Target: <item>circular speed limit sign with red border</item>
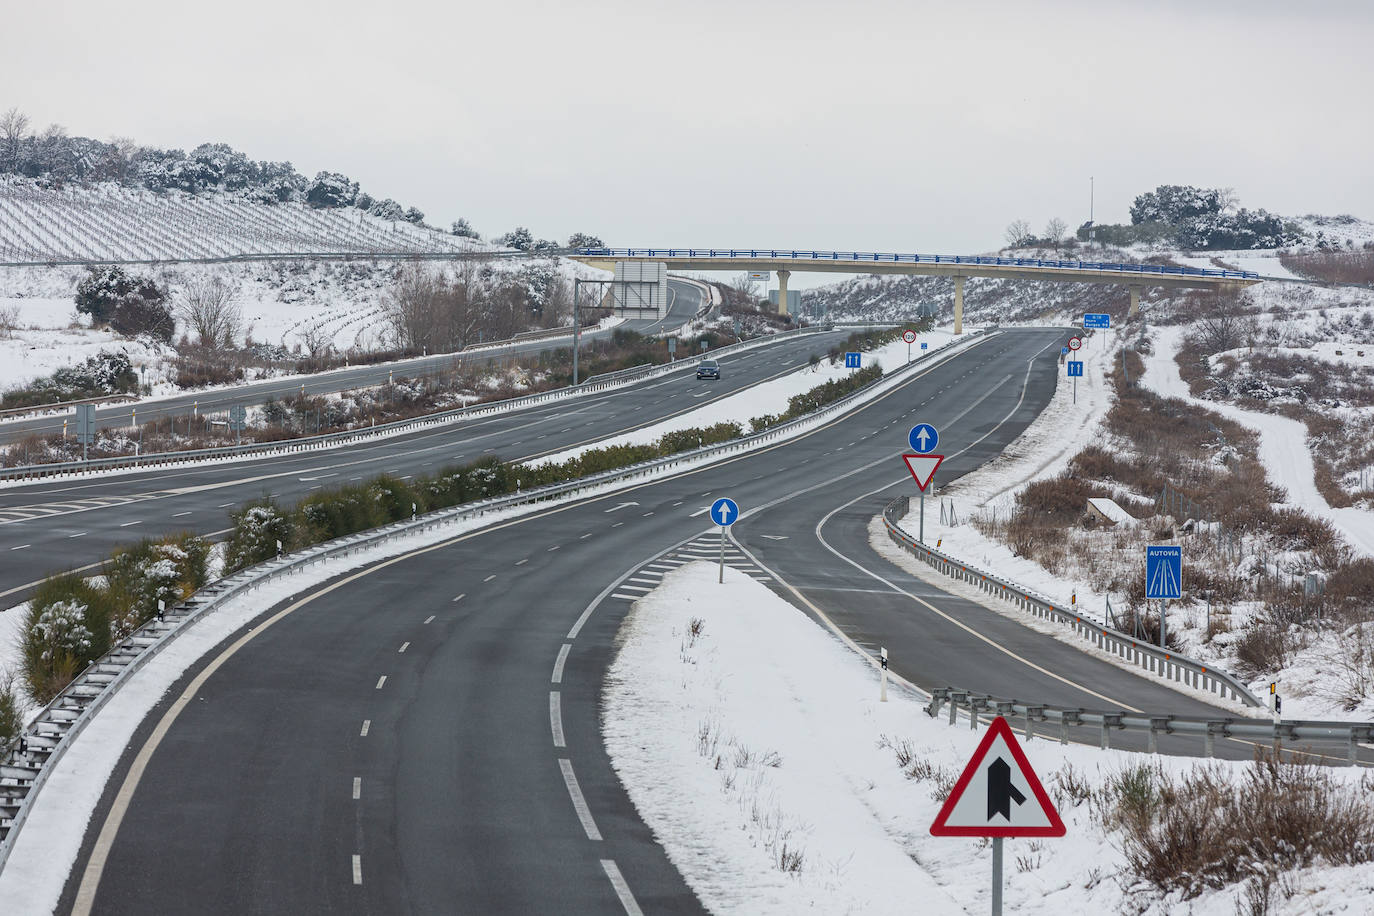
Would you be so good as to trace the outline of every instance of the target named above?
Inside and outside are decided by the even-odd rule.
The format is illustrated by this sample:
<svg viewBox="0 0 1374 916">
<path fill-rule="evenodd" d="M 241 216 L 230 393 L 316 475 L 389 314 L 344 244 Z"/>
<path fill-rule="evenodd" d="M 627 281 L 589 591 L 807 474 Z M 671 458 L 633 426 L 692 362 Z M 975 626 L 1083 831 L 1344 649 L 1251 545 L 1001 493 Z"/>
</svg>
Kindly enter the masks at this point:
<svg viewBox="0 0 1374 916">
<path fill-rule="evenodd" d="M 914 343 L 917 337 L 916 331 L 911 330 L 904 331 L 902 336 L 904 341 L 909 344 Z"/>
<path fill-rule="evenodd" d="M 1076 352 L 1082 346 L 1082 342 L 1081 338 L 1074 336 L 1069 339 L 1068 344 L 1069 349 Z"/>
</svg>

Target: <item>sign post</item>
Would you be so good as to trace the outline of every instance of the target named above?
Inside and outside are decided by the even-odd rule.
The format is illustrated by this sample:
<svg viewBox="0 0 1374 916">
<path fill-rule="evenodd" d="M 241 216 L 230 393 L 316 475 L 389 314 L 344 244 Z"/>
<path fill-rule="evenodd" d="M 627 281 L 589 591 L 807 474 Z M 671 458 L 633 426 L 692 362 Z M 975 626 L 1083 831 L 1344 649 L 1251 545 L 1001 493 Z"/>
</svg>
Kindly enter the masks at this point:
<svg viewBox="0 0 1374 916">
<path fill-rule="evenodd" d="M 94 405 L 77 405 L 75 409 L 77 438 L 83 447 L 83 461 L 88 460 L 88 448 L 95 438 L 95 409 Z"/>
<path fill-rule="evenodd" d="M 236 445 L 241 444 L 241 432 L 246 426 L 246 407 L 243 405 L 232 405 L 229 410 L 229 427 L 234 430 L 236 435 Z"/>
<path fill-rule="evenodd" d="M 1152 545 L 1146 547 L 1145 598 L 1160 600 L 1160 624 L 1159 647 L 1164 648 L 1166 644 L 1166 614 L 1167 600 L 1182 598 L 1182 547 L 1175 545 Z"/>
<path fill-rule="evenodd" d="M 915 341 L 917 336 L 915 331 L 909 329 L 904 331 L 902 337 L 908 346 L 907 359 L 908 364 L 911 360 L 911 346 Z"/>
<path fill-rule="evenodd" d="M 1003 840 L 1008 837 L 1058 837 L 1066 835 L 1066 828 L 1004 717 L 999 716 L 994 719 L 930 828 L 933 836 L 984 837 L 992 839 L 992 915 L 1002 914 L 1002 888 Z"/>
<path fill-rule="evenodd" d="M 715 523 L 721 526 L 720 543 L 719 577 L 718 582 L 723 583 L 724 556 L 725 550 L 726 531 L 739 518 L 739 507 L 731 498 L 723 497 L 714 501 L 710 510 L 710 516 Z"/>
<path fill-rule="evenodd" d="M 918 539 L 924 545 L 924 496 L 936 470 L 943 460 L 943 456 L 930 454 L 938 446 L 939 438 L 938 430 L 930 424 L 922 423 L 910 429 L 907 442 L 916 454 L 904 454 L 903 458 L 920 491 L 920 523 Z"/>
<path fill-rule="evenodd" d="M 675 355 L 677 347 L 677 338 L 673 337 L 667 337 L 667 347 L 670 358 L 670 362 L 675 362 Z"/>
</svg>

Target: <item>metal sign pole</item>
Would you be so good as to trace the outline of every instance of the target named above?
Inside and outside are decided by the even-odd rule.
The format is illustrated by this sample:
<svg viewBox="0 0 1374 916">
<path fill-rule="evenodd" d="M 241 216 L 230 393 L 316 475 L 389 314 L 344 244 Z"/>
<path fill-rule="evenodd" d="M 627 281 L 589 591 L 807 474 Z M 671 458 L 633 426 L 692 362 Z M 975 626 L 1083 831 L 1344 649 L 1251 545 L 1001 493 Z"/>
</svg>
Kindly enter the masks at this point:
<svg viewBox="0 0 1374 916">
<path fill-rule="evenodd" d="M 1002 916 L 1003 866 L 1003 837 L 992 837 L 992 885 L 991 908 L 992 916 Z"/>
<path fill-rule="evenodd" d="M 923 488 L 920 492 L 920 523 L 918 540 L 924 545 L 924 511 L 925 491 Z"/>
<path fill-rule="evenodd" d="M 581 279 L 574 279 L 573 326 L 573 378 L 572 383 L 574 387 L 578 384 L 578 359 L 580 326 L 579 321 L 579 296 Z"/>
<path fill-rule="evenodd" d="M 722 525 L 720 535 L 719 577 L 718 582 L 723 585 L 724 556 L 725 550 L 726 526 Z"/>
</svg>

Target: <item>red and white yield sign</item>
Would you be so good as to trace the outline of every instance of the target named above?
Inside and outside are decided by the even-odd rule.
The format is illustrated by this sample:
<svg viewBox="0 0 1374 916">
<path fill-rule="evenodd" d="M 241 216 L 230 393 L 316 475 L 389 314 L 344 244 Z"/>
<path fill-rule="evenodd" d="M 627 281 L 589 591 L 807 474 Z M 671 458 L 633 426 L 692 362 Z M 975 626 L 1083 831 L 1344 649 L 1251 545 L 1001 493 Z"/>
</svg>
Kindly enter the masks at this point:
<svg viewBox="0 0 1374 916">
<path fill-rule="evenodd" d="M 940 836 L 1015 837 L 1054 837 L 1066 835 L 1066 828 L 1005 719 L 999 716 L 995 718 L 930 828 L 931 835 Z"/>
<path fill-rule="evenodd" d="M 919 489 L 924 492 L 930 483 L 936 470 L 945 456 L 929 454 L 903 454 L 903 458 Z"/>
</svg>

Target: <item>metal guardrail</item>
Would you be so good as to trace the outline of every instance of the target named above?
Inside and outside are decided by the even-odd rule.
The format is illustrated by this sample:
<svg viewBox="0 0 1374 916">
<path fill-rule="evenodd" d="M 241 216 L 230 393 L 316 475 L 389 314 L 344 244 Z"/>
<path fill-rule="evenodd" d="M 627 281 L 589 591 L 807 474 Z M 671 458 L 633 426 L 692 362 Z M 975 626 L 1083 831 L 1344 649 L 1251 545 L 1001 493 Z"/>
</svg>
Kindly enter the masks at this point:
<svg viewBox="0 0 1374 916">
<path fill-rule="evenodd" d="M 328 261 L 383 260 L 403 261 L 434 260 L 530 259 L 563 256 L 571 253 L 571 249 L 517 250 L 476 250 L 445 249 L 429 250 L 418 248 L 413 250 L 373 251 L 361 249 L 350 251 L 280 252 L 249 252 L 215 257 L 142 259 L 50 257 L 40 255 L 30 260 L 0 262 L 0 267 L 138 265 L 153 266 L 177 264 L 218 264 L 250 262 L 299 261 L 303 260 Z"/>
<path fill-rule="evenodd" d="M 0 417 L 16 414 L 38 413 L 44 411 L 53 411 L 85 404 L 125 403 L 140 400 L 133 395 L 109 394 L 87 398 L 66 400 L 13 408 L 0 409 Z"/>
<path fill-rule="evenodd" d="M 1135 666 L 1152 675 L 1260 709 L 1265 705 L 1239 681 L 1230 674 L 1087 619 L 1081 611 L 1059 605 L 1049 599 L 994 573 L 981 569 L 918 541 L 900 527 L 899 521 L 908 511 L 909 497 L 901 496 L 889 503 L 883 510 L 884 523 L 891 539 L 921 561 L 953 579 L 973 585 L 991 596 L 1011 603 L 1027 614 L 1068 627 L 1072 633 L 1127 664 Z"/>
<path fill-rule="evenodd" d="M 1342 752 L 1340 757 L 1346 765 L 1357 765 L 1359 745 L 1374 740 L 1374 723 L 1363 723 L 1311 720 L 1282 720 L 1278 722 L 1257 719 L 1135 714 L 1125 711 L 1097 711 L 1026 703 L 945 687 L 931 690 L 926 712 L 933 718 L 939 715 L 944 704 L 948 703 L 948 723 L 955 724 L 962 705 L 972 729 L 977 727 L 980 716 L 997 716 L 1021 721 L 1026 739 L 1034 738 L 1040 725 L 1057 726 L 1060 743 L 1067 744 L 1072 730 L 1097 729 L 1101 749 L 1110 749 L 1110 736 L 1113 731 L 1134 731 L 1147 733 L 1147 753 L 1158 753 L 1158 739 L 1162 734 L 1201 738 L 1203 757 L 1215 757 L 1215 742 L 1218 737 L 1273 745 L 1276 750 L 1297 745 L 1316 752 L 1325 747 Z"/>
<path fill-rule="evenodd" d="M 742 249 L 640 249 L 584 248 L 576 250 L 579 256 L 613 258 L 699 258 L 705 260 L 716 258 L 787 259 L 797 260 L 878 263 L 897 263 L 1048 268 L 1065 270 L 1104 271 L 1131 274 L 1234 279 L 1260 279 L 1257 272 L 1175 266 L 980 256 L 933 255 L 869 252 Z"/>
<path fill-rule="evenodd" d="M 751 435 L 579 479 L 453 507 L 303 549 L 218 580 L 166 612 L 162 621 L 151 620 L 93 663 L 43 708 L 21 738 L 0 751 L 0 870 L 5 863 L 34 798 L 65 751 L 96 714 L 134 673 L 203 615 L 273 579 L 340 556 L 346 556 L 390 538 L 407 533 L 423 533 L 451 523 L 484 516 L 488 512 L 560 498 L 610 483 L 633 479 L 708 457 L 727 455 L 799 433 L 878 390 L 894 386 L 930 358 L 948 351 L 932 351 L 865 387 L 811 413 Z"/>
<path fill-rule="evenodd" d="M 0 480 L 31 480 L 109 469 L 155 467 L 199 461 L 228 459 L 248 455 L 288 454 L 356 443 L 378 436 L 410 431 L 516 409 L 602 390 L 632 380 L 646 379 L 688 367 L 706 356 L 713 358 L 823 330 L 809 327 L 729 345 L 708 353 L 689 356 L 671 363 L 645 365 L 596 376 L 577 386 L 476 405 L 370 427 L 275 442 L 96 459 L 0 468 Z"/>
</svg>

